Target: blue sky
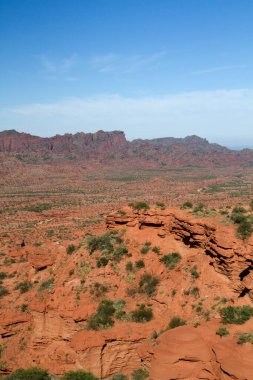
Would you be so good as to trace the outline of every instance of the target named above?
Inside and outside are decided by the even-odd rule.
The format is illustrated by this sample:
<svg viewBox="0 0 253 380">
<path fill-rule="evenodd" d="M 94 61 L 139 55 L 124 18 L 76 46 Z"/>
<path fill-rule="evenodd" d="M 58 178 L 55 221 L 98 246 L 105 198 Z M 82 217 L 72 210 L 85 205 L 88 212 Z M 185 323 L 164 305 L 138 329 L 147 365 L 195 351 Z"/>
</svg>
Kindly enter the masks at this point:
<svg viewBox="0 0 253 380">
<path fill-rule="evenodd" d="M 253 0 L 51 0 L 0 0 L 0 130 L 14 129 L 44 136 L 80 131 L 91 132 L 98 130 L 124 130 L 129 139 L 141 137 L 146 138 L 169 136 L 183 137 L 194 133 L 221 144 L 253 146 Z"/>
</svg>

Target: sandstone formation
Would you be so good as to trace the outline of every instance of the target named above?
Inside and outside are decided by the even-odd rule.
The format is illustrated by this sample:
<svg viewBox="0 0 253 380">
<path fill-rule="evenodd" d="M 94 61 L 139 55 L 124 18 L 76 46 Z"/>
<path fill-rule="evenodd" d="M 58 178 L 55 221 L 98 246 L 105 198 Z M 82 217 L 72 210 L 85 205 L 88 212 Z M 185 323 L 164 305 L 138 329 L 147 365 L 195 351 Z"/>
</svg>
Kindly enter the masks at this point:
<svg viewBox="0 0 253 380">
<path fill-rule="evenodd" d="M 46 368 L 52 374 L 59 375 L 68 370 L 82 369 L 93 372 L 99 379 L 110 380 L 116 373 L 123 373 L 130 376 L 133 370 L 140 368 L 148 370 L 151 380 L 195 379 L 220 380 L 251 380 L 253 373 L 253 347 L 249 342 L 239 346 L 237 339 L 239 333 L 253 331 L 253 318 L 242 326 L 229 325 L 229 335 L 223 338 L 215 334 L 220 325 L 219 307 L 223 305 L 252 305 L 252 277 L 253 243 L 252 238 L 246 244 L 236 238 L 233 225 L 224 225 L 214 218 L 197 218 L 185 211 L 168 209 L 162 210 L 156 208 L 145 211 L 135 211 L 130 206 L 106 216 L 106 229 L 92 231 L 97 235 L 115 230 L 121 238 L 128 252 L 120 261 L 112 262 L 105 266 L 96 266 L 101 253 L 97 251 L 91 253 L 87 248 L 87 237 L 80 234 L 74 243 L 76 248 L 72 254 L 67 254 L 68 241 L 52 241 L 47 247 L 30 245 L 27 239 L 24 247 L 17 246 L 15 250 L 6 249 L 0 259 L 5 274 L 3 283 L 8 292 L 1 300 L 0 317 L 0 343 L 2 348 L 0 374 L 8 373 L 16 368 L 36 366 Z M 91 330 L 87 328 L 87 322 L 95 313 L 100 302 L 105 298 L 117 302 L 124 302 L 125 319 L 114 318 L 114 325 L 109 328 Z M 151 274 L 159 279 L 156 292 L 148 295 L 138 289 L 140 278 L 145 273 Z M 153 318 L 147 323 L 135 322 L 128 317 L 142 303 L 152 308 Z M 171 252 L 180 252 L 182 259 L 178 265 L 169 271 L 161 260 L 162 256 Z M 173 316 L 178 316 L 186 321 L 187 325 L 168 330 L 168 323 Z M 141 259 L 145 266 L 137 270 L 135 266 Z M 126 265 L 130 260 L 134 268 L 130 273 Z M 150 249 L 145 253 L 140 253 L 147 242 Z M 23 291 L 24 283 L 28 287 Z"/>
<path fill-rule="evenodd" d="M 196 247 L 202 248 L 204 252 L 210 259 L 210 264 L 218 272 L 227 276 L 231 282 L 233 289 L 241 296 L 248 294 L 253 301 L 253 237 L 246 244 L 235 237 L 234 227 L 223 226 L 222 224 L 209 223 L 205 220 L 194 219 L 194 217 L 185 215 L 185 213 L 176 210 L 166 211 L 152 211 L 140 212 L 127 209 L 124 215 L 116 214 L 109 215 L 106 219 L 107 229 L 121 228 L 125 226 L 131 228 L 135 227 L 141 230 L 149 228 L 157 229 L 157 235 L 162 238 L 168 235 L 173 235 L 176 240 L 180 240 L 187 246 L 191 248 Z"/>
<path fill-rule="evenodd" d="M 158 338 L 157 344 L 154 348 L 153 358 L 151 362 L 151 380 L 157 379 L 161 380 L 184 379 L 226 380 L 233 379 L 251 379 L 253 374 L 252 357 L 252 347 L 242 347 L 233 343 L 232 339 L 224 340 L 218 340 L 213 337 L 208 336 L 206 328 L 195 329 L 194 327 L 184 326 L 171 330 L 167 331 Z"/>
</svg>

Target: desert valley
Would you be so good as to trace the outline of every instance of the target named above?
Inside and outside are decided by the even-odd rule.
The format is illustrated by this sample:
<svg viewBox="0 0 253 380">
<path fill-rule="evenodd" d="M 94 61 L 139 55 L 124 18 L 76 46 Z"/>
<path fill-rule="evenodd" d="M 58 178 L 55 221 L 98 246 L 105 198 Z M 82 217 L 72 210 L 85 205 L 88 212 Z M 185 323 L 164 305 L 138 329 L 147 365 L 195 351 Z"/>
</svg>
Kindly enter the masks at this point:
<svg viewBox="0 0 253 380">
<path fill-rule="evenodd" d="M 196 136 L 128 141 L 121 131 L 57 135 L 51 138 L 42 138 L 11 130 L 0 132 L 0 337 L 0 376 L 9 380 L 16 369 L 42 368 L 47 379 L 77 379 L 73 374 L 79 371 L 87 376 L 79 379 L 134 380 L 204 379 L 209 380 L 253 380 L 253 150 L 234 151 Z"/>
</svg>

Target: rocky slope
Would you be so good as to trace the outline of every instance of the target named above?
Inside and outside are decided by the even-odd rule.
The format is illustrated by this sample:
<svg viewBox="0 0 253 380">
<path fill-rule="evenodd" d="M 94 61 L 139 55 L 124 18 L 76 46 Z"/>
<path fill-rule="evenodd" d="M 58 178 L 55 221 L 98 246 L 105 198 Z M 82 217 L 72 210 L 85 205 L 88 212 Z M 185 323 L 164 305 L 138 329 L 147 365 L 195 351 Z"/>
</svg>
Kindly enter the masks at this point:
<svg viewBox="0 0 253 380">
<path fill-rule="evenodd" d="M 67 242 L 50 239 L 36 248 L 32 238 L 24 244 L 12 246 L 7 236 L 2 239 L 0 256 L 3 286 L 9 292 L 1 298 L 0 319 L 1 350 L 0 367 L 2 374 L 20 367 L 41 366 L 58 375 L 73 369 L 84 369 L 92 372 L 101 379 L 111 379 L 115 373 L 131 374 L 134 369 L 144 368 L 149 371 L 151 380 L 194 379 L 222 380 L 235 379 L 239 380 L 252 379 L 253 371 L 253 346 L 249 343 L 238 345 L 237 338 L 239 333 L 253 332 L 253 317 L 242 325 L 226 325 L 230 334 L 222 338 L 216 334 L 217 328 L 225 326 L 220 323 L 219 308 L 225 305 L 252 305 L 252 279 L 253 239 L 245 244 L 236 238 L 233 226 L 221 225 L 216 219 L 196 218 L 181 210 L 166 210 L 152 209 L 140 212 L 127 207 L 106 217 L 106 230 L 96 231 L 96 235 L 107 232 L 112 233 L 97 241 L 107 242 L 107 246 L 102 249 L 97 246 L 88 246 L 89 237 L 80 234 L 71 253 Z M 113 315 L 114 323 L 112 327 L 95 330 L 87 329 L 87 323 L 96 312 L 99 304 L 104 299 L 113 301 L 119 316 Z M 130 316 L 141 303 L 152 309 L 153 318 L 146 322 L 134 322 Z M 146 273 L 158 279 L 156 289 L 147 293 L 141 288 L 140 281 Z M 161 259 L 170 252 L 180 252 L 181 260 L 173 267 L 167 268 Z M 186 325 L 168 330 L 168 323 L 174 315 L 186 320 Z M 108 254 L 109 244 L 113 244 L 113 257 Z M 102 257 L 109 259 L 106 266 L 100 265 Z M 124 256 L 114 256 L 120 253 Z"/>
<path fill-rule="evenodd" d="M 245 244 L 234 236 L 234 228 L 220 225 L 216 226 L 206 221 L 195 220 L 192 216 L 187 216 L 183 213 L 172 211 L 149 211 L 141 213 L 131 210 L 125 215 L 109 215 L 106 220 L 107 228 L 114 228 L 126 226 L 131 228 L 136 227 L 141 230 L 148 228 L 155 228 L 159 237 L 164 238 L 168 235 L 173 236 L 176 240 L 180 240 L 187 246 L 191 248 L 200 247 L 203 251 L 210 259 L 210 265 L 218 272 L 228 277 L 234 290 L 241 296 L 248 294 L 253 302 L 253 238 Z"/>
<path fill-rule="evenodd" d="M 131 167 L 155 166 L 170 167 L 213 167 L 241 165 L 251 166 L 253 161 L 253 151 L 245 149 L 239 152 L 230 150 L 217 144 L 211 144 L 205 139 L 195 136 L 189 136 L 185 138 L 165 138 L 149 140 L 143 140 L 139 139 L 131 142 L 127 141 L 123 132 L 117 131 L 109 132 L 99 131 L 95 133 L 88 133 L 66 134 L 62 136 L 58 135 L 48 138 L 43 138 L 12 130 L 0 132 L 0 153 L 11 155 L 16 155 L 16 158 L 25 162 L 33 162 L 35 158 L 40 162 L 50 162 L 50 160 L 64 159 L 71 160 L 96 160 L 102 163 L 115 161 L 118 166 L 131 162 Z"/>
<path fill-rule="evenodd" d="M 111 153 L 112 152 L 119 152 L 121 148 L 126 146 L 127 142 L 123 132 L 118 131 L 108 132 L 99 131 L 93 134 L 89 133 L 66 134 L 62 136 L 58 135 L 50 138 L 43 138 L 25 133 L 19 133 L 14 130 L 8 131 L 0 132 L 0 152 L 11 153 L 20 153 L 27 154 L 36 153 L 41 155 L 46 153 L 65 154 L 70 154 L 77 155 L 81 158 L 89 159 L 90 158 L 102 157 Z"/>
</svg>

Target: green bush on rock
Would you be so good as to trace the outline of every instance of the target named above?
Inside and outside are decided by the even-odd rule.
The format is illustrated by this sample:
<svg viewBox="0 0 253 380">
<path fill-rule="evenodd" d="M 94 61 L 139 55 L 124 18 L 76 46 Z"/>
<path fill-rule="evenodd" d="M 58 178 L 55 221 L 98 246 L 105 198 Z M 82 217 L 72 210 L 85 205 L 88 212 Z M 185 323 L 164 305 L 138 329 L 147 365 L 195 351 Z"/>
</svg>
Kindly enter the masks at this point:
<svg viewBox="0 0 253 380">
<path fill-rule="evenodd" d="M 93 373 L 82 371 L 84 370 L 79 370 L 77 371 L 70 371 L 65 373 L 62 379 L 63 380 L 97 380 L 99 379 L 92 374 Z"/>
<path fill-rule="evenodd" d="M 19 369 L 9 375 L 4 377 L 5 380 L 50 380 L 51 377 L 49 375 L 47 371 L 39 368 L 32 368 L 28 369 Z"/>
<path fill-rule="evenodd" d="M 220 321 L 224 324 L 243 324 L 253 316 L 253 307 L 246 305 L 242 306 L 235 306 L 237 307 L 229 306 L 220 309 L 220 313 L 222 320 Z"/>
</svg>

